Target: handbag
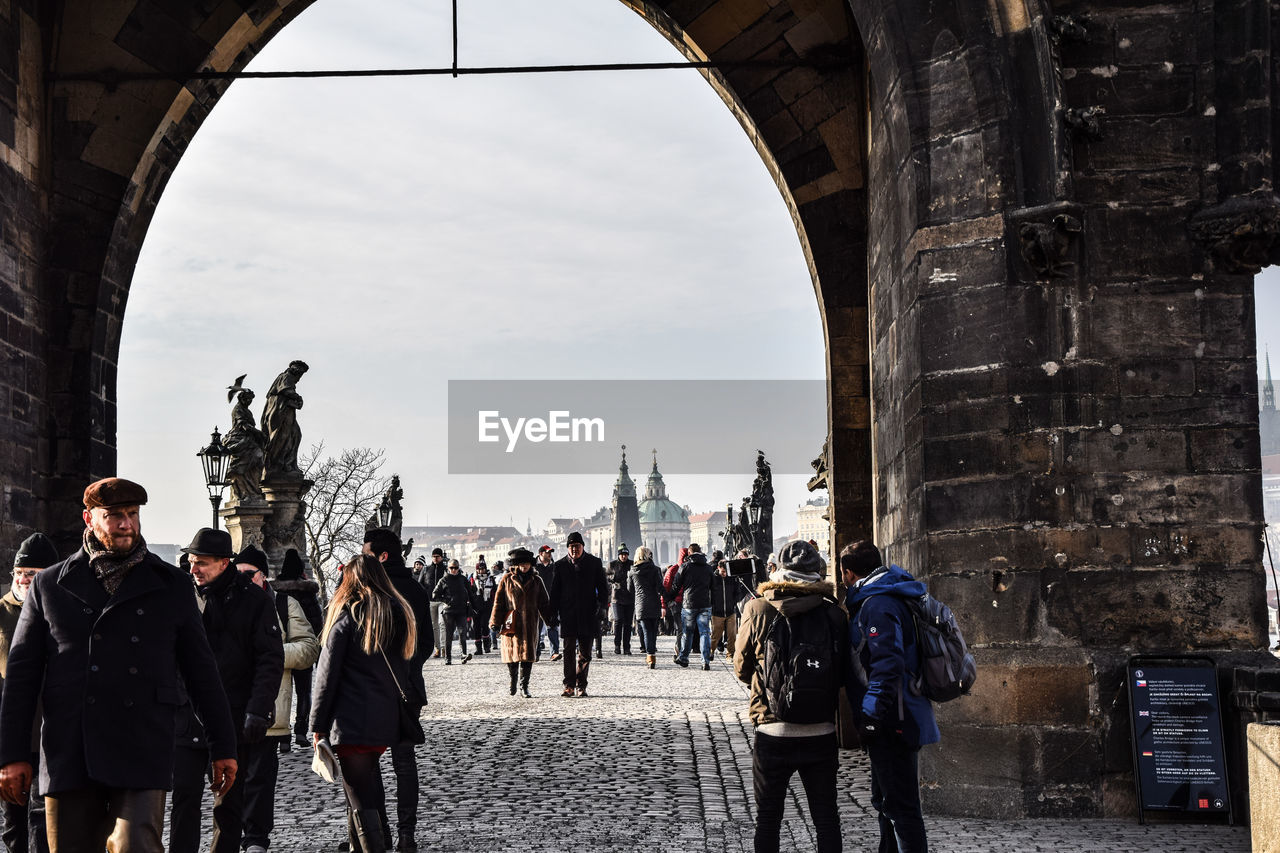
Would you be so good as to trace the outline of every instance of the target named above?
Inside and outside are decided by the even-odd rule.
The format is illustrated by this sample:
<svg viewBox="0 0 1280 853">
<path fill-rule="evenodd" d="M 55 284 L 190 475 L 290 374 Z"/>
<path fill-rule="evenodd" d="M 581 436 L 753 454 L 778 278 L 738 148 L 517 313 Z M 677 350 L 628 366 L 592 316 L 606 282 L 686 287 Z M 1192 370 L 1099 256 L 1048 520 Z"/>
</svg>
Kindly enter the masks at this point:
<svg viewBox="0 0 1280 853">
<path fill-rule="evenodd" d="M 339 776 L 338 763 L 334 752 L 327 738 L 323 738 L 316 742 L 311 769 L 325 781 L 331 783 L 338 782 Z"/>
<path fill-rule="evenodd" d="M 418 745 L 425 743 L 426 737 L 417 714 L 413 710 L 408 698 L 400 684 L 398 679 L 384 651 L 379 649 L 401 699 L 398 704 L 399 718 L 399 730 L 400 742 Z"/>
<path fill-rule="evenodd" d="M 514 636 L 518 633 L 515 621 L 516 612 L 513 608 L 508 614 L 499 632 L 503 636 Z"/>
</svg>

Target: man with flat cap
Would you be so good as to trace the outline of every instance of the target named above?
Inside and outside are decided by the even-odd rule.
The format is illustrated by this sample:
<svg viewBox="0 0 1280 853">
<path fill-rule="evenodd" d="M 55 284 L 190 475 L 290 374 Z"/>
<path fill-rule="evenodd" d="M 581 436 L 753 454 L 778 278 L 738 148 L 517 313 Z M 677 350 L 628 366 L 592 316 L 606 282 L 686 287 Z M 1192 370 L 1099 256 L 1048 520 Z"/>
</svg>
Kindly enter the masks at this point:
<svg viewBox="0 0 1280 853">
<path fill-rule="evenodd" d="M 276 748 L 265 737 L 274 717 L 275 701 L 284 673 L 284 651 L 282 635 L 272 599 L 266 591 L 254 584 L 250 576 L 229 567 L 235 555 L 228 532 L 203 527 L 183 551 L 189 557 L 191 576 L 195 582 L 204 626 L 230 706 L 233 720 L 240 724 L 237 758 L 241 771 L 231 786 L 214 799 L 212 853 L 239 853 L 247 816 L 245 792 L 249 768 L 263 766 L 262 751 Z"/>
<path fill-rule="evenodd" d="M 207 728 L 212 758 L 212 788 L 217 794 L 232 786 L 236 775 L 235 729 L 187 576 L 148 551 L 140 529 L 139 509 L 148 499 L 142 486 L 116 477 L 91 483 L 84 494 L 82 547 L 74 555 L 38 573 L 23 607 L 10 650 L 0 714 L 0 797 L 18 805 L 27 801 L 32 782 L 31 737 L 39 703 L 43 701 L 39 790 L 45 793 L 50 850 L 71 853 L 109 849 L 121 853 L 161 853 L 165 792 L 171 786 L 179 674 Z"/>
<path fill-rule="evenodd" d="M 37 532 L 28 537 L 20 546 L 15 556 L 12 587 L 0 600 L 0 690 L 7 668 L 8 654 L 23 604 L 38 573 L 59 561 L 57 552 L 51 541 L 43 534 Z M 0 835 L 8 853 L 47 853 L 49 848 L 45 828 L 45 813 L 43 797 L 33 793 L 25 805 L 3 802 L 3 830 Z M 38 773 L 39 729 L 38 722 L 32 733 L 30 761 Z"/>
<path fill-rule="evenodd" d="M 588 677 L 592 646 L 600 637 L 600 612 L 608 606 L 610 588 L 600 559 L 586 552 L 582 534 L 575 531 L 569 534 L 567 541 L 567 556 L 556 561 L 550 597 L 552 609 L 557 615 L 563 647 L 564 697 L 587 698 Z"/>
</svg>

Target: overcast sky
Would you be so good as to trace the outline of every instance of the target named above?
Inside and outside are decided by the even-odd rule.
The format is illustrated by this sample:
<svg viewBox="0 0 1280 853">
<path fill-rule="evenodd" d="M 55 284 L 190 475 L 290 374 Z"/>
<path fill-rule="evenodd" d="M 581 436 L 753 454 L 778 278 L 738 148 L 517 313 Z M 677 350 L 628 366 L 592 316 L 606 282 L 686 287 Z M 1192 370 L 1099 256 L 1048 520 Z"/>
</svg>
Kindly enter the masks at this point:
<svg viewBox="0 0 1280 853">
<path fill-rule="evenodd" d="M 364 445 L 386 449 L 386 472 L 402 475 L 406 524 L 540 524 L 551 516 L 586 515 L 608 502 L 616 469 L 591 477 L 492 477 L 447 475 L 444 399 L 448 379 L 824 378 L 823 342 L 817 306 L 794 226 L 764 165 L 730 112 L 696 71 L 671 71 L 495 77 L 236 82 L 219 102 L 174 173 L 151 225 L 131 288 L 120 361 L 119 472 L 148 486 L 147 535 L 153 542 L 185 542 L 210 516 L 195 451 L 231 419 L 223 388 L 244 372 L 260 407 L 270 381 L 294 358 L 312 367 L 300 384 L 304 445 L 323 439 L 331 450 Z M 681 56 L 651 27 L 619 2 L 470 0 L 462 5 L 460 65 L 488 65 L 680 60 Z M 249 67 L 254 70 L 447 66 L 451 62 L 448 0 L 382 0 L 376 18 L 357 0 L 320 0 L 282 31 Z M 740 477 L 666 476 L 671 497 L 699 512 L 749 493 L 755 459 L 747 456 Z M 778 477 L 777 535 L 795 529 L 794 507 L 807 498 L 801 476 Z M 696 428 L 720 416 L 685 398 L 636 401 Z M 647 474 L 649 453 L 633 456 L 633 474 Z M 826 430 L 813 423 L 815 456 Z"/>
</svg>

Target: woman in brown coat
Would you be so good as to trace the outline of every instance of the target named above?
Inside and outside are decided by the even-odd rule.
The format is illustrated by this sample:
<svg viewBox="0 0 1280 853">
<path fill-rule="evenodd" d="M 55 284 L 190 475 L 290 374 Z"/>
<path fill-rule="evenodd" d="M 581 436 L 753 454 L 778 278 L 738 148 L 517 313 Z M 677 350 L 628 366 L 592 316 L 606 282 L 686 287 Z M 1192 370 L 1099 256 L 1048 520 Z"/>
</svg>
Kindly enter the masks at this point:
<svg viewBox="0 0 1280 853">
<path fill-rule="evenodd" d="M 510 695 L 516 696 L 518 678 L 521 695 L 530 699 L 529 681 L 536 654 L 540 628 L 539 617 L 552 625 L 554 618 L 547 590 L 538 574 L 533 570 L 534 554 L 523 547 L 508 552 L 508 570 L 501 575 L 495 594 L 489 625 L 499 632 L 501 658 L 508 666 L 510 677 Z"/>
</svg>

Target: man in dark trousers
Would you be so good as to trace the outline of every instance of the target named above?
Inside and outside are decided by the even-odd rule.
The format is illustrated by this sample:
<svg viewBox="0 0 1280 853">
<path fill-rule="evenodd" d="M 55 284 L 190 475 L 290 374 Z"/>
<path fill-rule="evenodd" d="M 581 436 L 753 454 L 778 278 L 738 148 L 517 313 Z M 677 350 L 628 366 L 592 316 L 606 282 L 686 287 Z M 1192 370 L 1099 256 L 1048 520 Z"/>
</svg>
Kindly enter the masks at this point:
<svg viewBox="0 0 1280 853">
<path fill-rule="evenodd" d="M 220 794 L 233 785 L 237 768 L 234 724 L 187 576 L 148 551 L 141 533 L 140 508 L 148 499 L 142 486 L 117 477 L 91 483 L 84 493 L 84 534 L 80 551 L 39 573 L 25 602 L 10 650 L 0 717 L 0 796 L 10 803 L 25 803 L 32 782 L 31 737 L 38 702 L 44 700 L 39 789 L 45 793 L 50 847 L 52 851 L 100 851 L 109 845 L 118 853 L 161 853 L 165 795 L 172 782 L 179 675 L 207 727 L 212 761 L 212 790 Z"/>
<path fill-rule="evenodd" d="M 871 802 L 878 814 L 881 835 L 880 848 L 912 853 L 927 852 L 927 840 L 919 794 L 918 755 L 921 747 L 941 740 L 931 701 L 906 688 L 918 674 L 919 661 L 913 617 L 907 600 L 920 597 L 927 589 L 899 566 L 885 566 L 879 548 L 864 539 L 841 550 L 840 565 L 849 588 L 846 594 L 851 649 L 860 649 L 859 660 L 866 684 L 850 684 L 850 703 L 855 712 L 861 741 L 870 760 Z"/>
<path fill-rule="evenodd" d="M 563 647 L 564 697 L 586 698 L 592 645 L 600 636 L 599 613 L 609 605 L 609 587 L 601 560 L 586 552 L 582 535 L 575 530 L 567 538 L 567 556 L 556 561 L 552 588 L 550 592 L 552 610 L 557 614 Z"/>
<path fill-rule="evenodd" d="M 439 658 L 442 653 L 443 632 L 441 619 L 444 603 L 435 599 L 434 592 L 437 586 L 447 571 L 443 550 L 437 547 L 432 550 L 430 562 L 423 567 L 418 576 L 419 585 L 427 594 L 430 601 L 430 624 L 434 639 L 434 657 Z M 418 632 L 422 631 L 421 624 Z"/>
<path fill-rule="evenodd" d="M 679 646 L 679 652 L 673 660 L 678 666 L 687 667 L 695 638 L 700 639 L 703 670 L 710 670 L 711 648 L 710 628 L 712 615 L 711 583 L 713 574 L 705 556 L 696 542 L 688 547 L 688 558 L 677 571 L 672 581 L 671 591 L 682 595 L 683 604 L 682 619 L 683 629 Z"/>
<path fill-rule="evenodd" d="M 404 564 L 399 537 L 390 528 L 376 528 L 365 533 L 363 552 L 378 558 L 397 592 L 405 599 L 413 613 L 417 626 L 417 647 L 408 664 L 417 714 L 427 702 L 423 666 L 435 643 L 433 627 L 431 623 L 431 599 Z M 395 850 L 401 853 L 413 853 L 417 850 L 416 831 L 419 790 L 415 745 L 410 742 L 391 746 L 392 765 L 396 778 L 397 835 Z"/>
<path fill-rule="evenodd" d="M 549 594 L 552 587 L 555 573 L 554 564 L 554 550 L 552 546 L 544 544 L 539 549 L 537 555 L 537 562 L 534 567 Z M 559 627 L 549 625 L 544 622 L 541 631 L 536 658 L 540 660 L 544 647 L 544 641 L 549 645 L 551 653 L 550 660 L 556 661 L 561 659 Z"/>
<path fill-rule="evenodd" d="M 255 585 L 250 577 L 230 567 L 234 553 L 228 532 L 203 527 L 183 551 L 189 558 L 192 577 L 196 584 L 205 629 L 235 721 L 241 721 L 237 759 L 243 769 L 274 759 L 260 754 L 265 751 L 274 753 L 275 745 L 266 741 L 267 731 L 274 719 L 275 700 L 284 674 L 284 647 L 273 600 L 265 590 Z M 245 780 L 249 774 L 243 771 L 228 790 L 215 799 L 213 810 L 213 832 L 212 853 L 239 853 L 246 815 Z"/>
<path fill-rule="evenodd" d="M 631 641 L 635 611 L 635 597 L 628 587 L 627 578 L 633 565 L 628 547 L 623 542 L 618 549 L 618 559 L 610 562 L 608 576 L 612 591 L 614 614 L 614 636 L 615 654 L 631 655 Z"/>
<path fill-rule="evenodd" d="M 452 642 L 455 631 L 458 633 L 462 655 L 460 663 L 465 664 L 473 658 L 467 651 L 467 619 L 473 608 L 472 588 L 466 576 L 461 573 L 459 562 L 455 559 L 449 562 L 448 570 L 433 590 L 433 599 L 442 604 L 442 610 L 445 635 L 443 641 L 446 665 L 452 665 Z"/>
</svg>

